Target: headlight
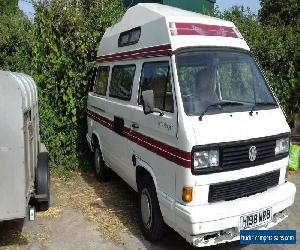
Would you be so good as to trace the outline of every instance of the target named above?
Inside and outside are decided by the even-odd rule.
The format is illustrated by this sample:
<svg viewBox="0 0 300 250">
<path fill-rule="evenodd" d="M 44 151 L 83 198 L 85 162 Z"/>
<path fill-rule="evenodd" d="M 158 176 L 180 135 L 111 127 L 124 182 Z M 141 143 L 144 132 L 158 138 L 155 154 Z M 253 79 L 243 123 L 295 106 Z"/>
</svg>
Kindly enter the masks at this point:
<svg viewBox="0 0 300 250">
<path fill-rule="evenodd" d="M 202 151 L 194 152 L 193 159 L 193 166 L 194 170 L 197 170 L 205 168 L 215 167 L 219 166 L 219 151 L 217 150 L 209 150 L 205 151 Z"/>
<path fill-rule="evenodd" d="M 276 140 L 275 155 L 282 154 L 280 153 L 285 153 L 289 151 L 289 138 L 284 138 Z"/>
</svg>

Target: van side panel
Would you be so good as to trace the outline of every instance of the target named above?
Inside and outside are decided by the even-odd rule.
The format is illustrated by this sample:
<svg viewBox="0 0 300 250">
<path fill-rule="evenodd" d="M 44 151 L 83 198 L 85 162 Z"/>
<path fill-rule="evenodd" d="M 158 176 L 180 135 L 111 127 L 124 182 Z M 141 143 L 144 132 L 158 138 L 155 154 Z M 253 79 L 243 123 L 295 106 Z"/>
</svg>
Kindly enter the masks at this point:
<svg viewBox="0 0 300 250">
<path fill-rule="evenodd" d="M 128 144 L 128 141 L 126 137 L 125 131 L 131 127 L 131 106 L 130 100 L 126 101 L 109 96 L 109 91 L 112 72 L 109 76 L 106 96 L 103 96 L 90 92 L 88 96 L 88 128 L 89 126 L 88 134 L 90 138 L 94 134 L 99 135 L 100 146 L 102 151 L 103 157 L 107 165 L 112 169 L 132 187 L 136 188 L 135 177 L 135 168 L 132 163 L 132 151 Z M 119 64 L 130 64 L 125 62 Z M 112 71 L 113 64 L 111 64 L 111 71 Z"/>
<path fill-rule="evenodd" d="M 113 129 L 108 131 L 107 134 L 108 138 L 106 142 L 109 150 L 107 153 L 109 154 L 109 163 L 112 169 L 121 177 L 131 186 L 134 187 L 135 185 L 135 169 L 133 165 L 131 160 L 132 156 L 131 150 L 128 144 L 128 139 L 127 141 L 125 130 L 131 127 L 131 118 L 132 112 L 130 104 L 120 100 L 116 100 L 115 98 L 110 98 L 112 99 L 107 100 L 107 114 L 113 125 Z"/>
</svg>

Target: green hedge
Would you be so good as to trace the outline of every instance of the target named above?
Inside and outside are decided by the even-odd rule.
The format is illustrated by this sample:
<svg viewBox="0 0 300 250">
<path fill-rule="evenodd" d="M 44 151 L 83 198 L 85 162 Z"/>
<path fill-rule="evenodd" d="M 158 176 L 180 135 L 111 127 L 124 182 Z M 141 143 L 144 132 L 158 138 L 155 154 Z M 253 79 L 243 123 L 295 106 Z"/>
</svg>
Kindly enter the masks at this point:
<svg viewBox="0 0 300 250">
<path fill-rule="evenodd" d="M 6 12 L 2 14 L 0 10 L 0 69 L 4 70 L 19 71 L 24 71 L 28 72 L 31 59 L 31 36 L 30 31 L 32 26 L 30 22 L 26 18 L 24 14 L 19 11 L 13 12 L 6 11 Z"/>
<path fill-rule="evenodd" d="M 39 87 L 39 93 L 41 136 L 46 143 L 50 152 L 51 165 L 57 167 L 61 166 L 72 170 L 78 167 L 85 167 L 86 163 L 87 145 L 85 138 L 86 130 L 86 99 L 89 87 L 89 79 L 96 55 L 96 49 L 106 28 L 112 25 L 119 20 L 123 13 L 123 9 L 118 1 L 110 0 L 94 1 L 80 0 L 54 0 L 41 2 L 35 6 L 36 13 L 33 28 L 33 35 L 31 72 Z"/>
</svg>

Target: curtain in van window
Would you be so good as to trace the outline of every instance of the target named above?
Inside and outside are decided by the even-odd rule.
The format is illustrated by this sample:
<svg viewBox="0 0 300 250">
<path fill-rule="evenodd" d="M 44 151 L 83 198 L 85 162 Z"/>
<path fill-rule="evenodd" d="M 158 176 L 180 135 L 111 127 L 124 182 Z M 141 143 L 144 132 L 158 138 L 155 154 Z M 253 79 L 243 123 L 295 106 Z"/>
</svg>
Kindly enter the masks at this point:
<svg viewBox="0 0 300 250">
<path fill-rule="evenodd" d="M 112 97 L 124 100 L 128 100 L 128 102 L 131 98 L 132 88 L 135 72 L 136 65 L 121 65 L 119 66 L 114 66 L 112 70 L 112 75 L 110 87 L 109 92 L 109 96 Z"/>
<path fill-rule="evenodd" d="M 101 95 L 106 95 L 106 93 L 108 82 L 109 73 L 110 67 L 108 66 L 102 66 L 98 67 L 96 79 L 94 89 L 94 93 Z"/>
</svg>

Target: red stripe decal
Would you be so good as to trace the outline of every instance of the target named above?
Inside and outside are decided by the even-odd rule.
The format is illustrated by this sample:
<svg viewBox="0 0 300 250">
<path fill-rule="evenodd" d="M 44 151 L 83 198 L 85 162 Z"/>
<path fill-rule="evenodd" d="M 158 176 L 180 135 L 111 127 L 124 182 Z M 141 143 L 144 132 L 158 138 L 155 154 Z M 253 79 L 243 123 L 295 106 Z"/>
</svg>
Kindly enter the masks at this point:
<svg viewBox="0 0 300 250">
<path fill-rule="evenodd" d="M 110 120 L 91 111 L 88 111 L 87 113 L 88 117 L 92 118 L 93 120 L 106 127 L 109 129 L 113 130 L 113 122 Z"/>
<path fill-rule="evenodd" d="M 208 36 L 212 36 L 229 37 L 238 38 L 238 34 L 237 33 L 233 27 L 229 27 L 216 25 L 212 25 L 197 23 L 170 23 L 169 25 L 171 33 L 173 36 L 180 35 L 195 35 Z"/>
<path fill-rule="evenodd" d="M 165 44 L 167 45 L 152 46 L 154 47 L 145 48 L 137 50 L 130 51 L 117 53 L 98 57 L 96 59 L 97 62 L 108 62 L 122 60 L 130 60 L 140 58 L 158 57 L 163 56 L 170 56 L 172 52 L 172 49 L 170 44 Z"/>
<path fill-rule="evenodd" d="M 191 168 L 191 152 L 186 152 L 174 147 L 156 140 L 152 138 L 130 129 L 124 126 L 124 136 L 129 140 L 166 159 L 175 163 L 180 166 L 187 168 Z M 113 122 L 106 118 L 101 116 L 94 112 L 88 110 L 88 116 L 97 122 L 106 127 L 113 130 Z"/>
</svg>

